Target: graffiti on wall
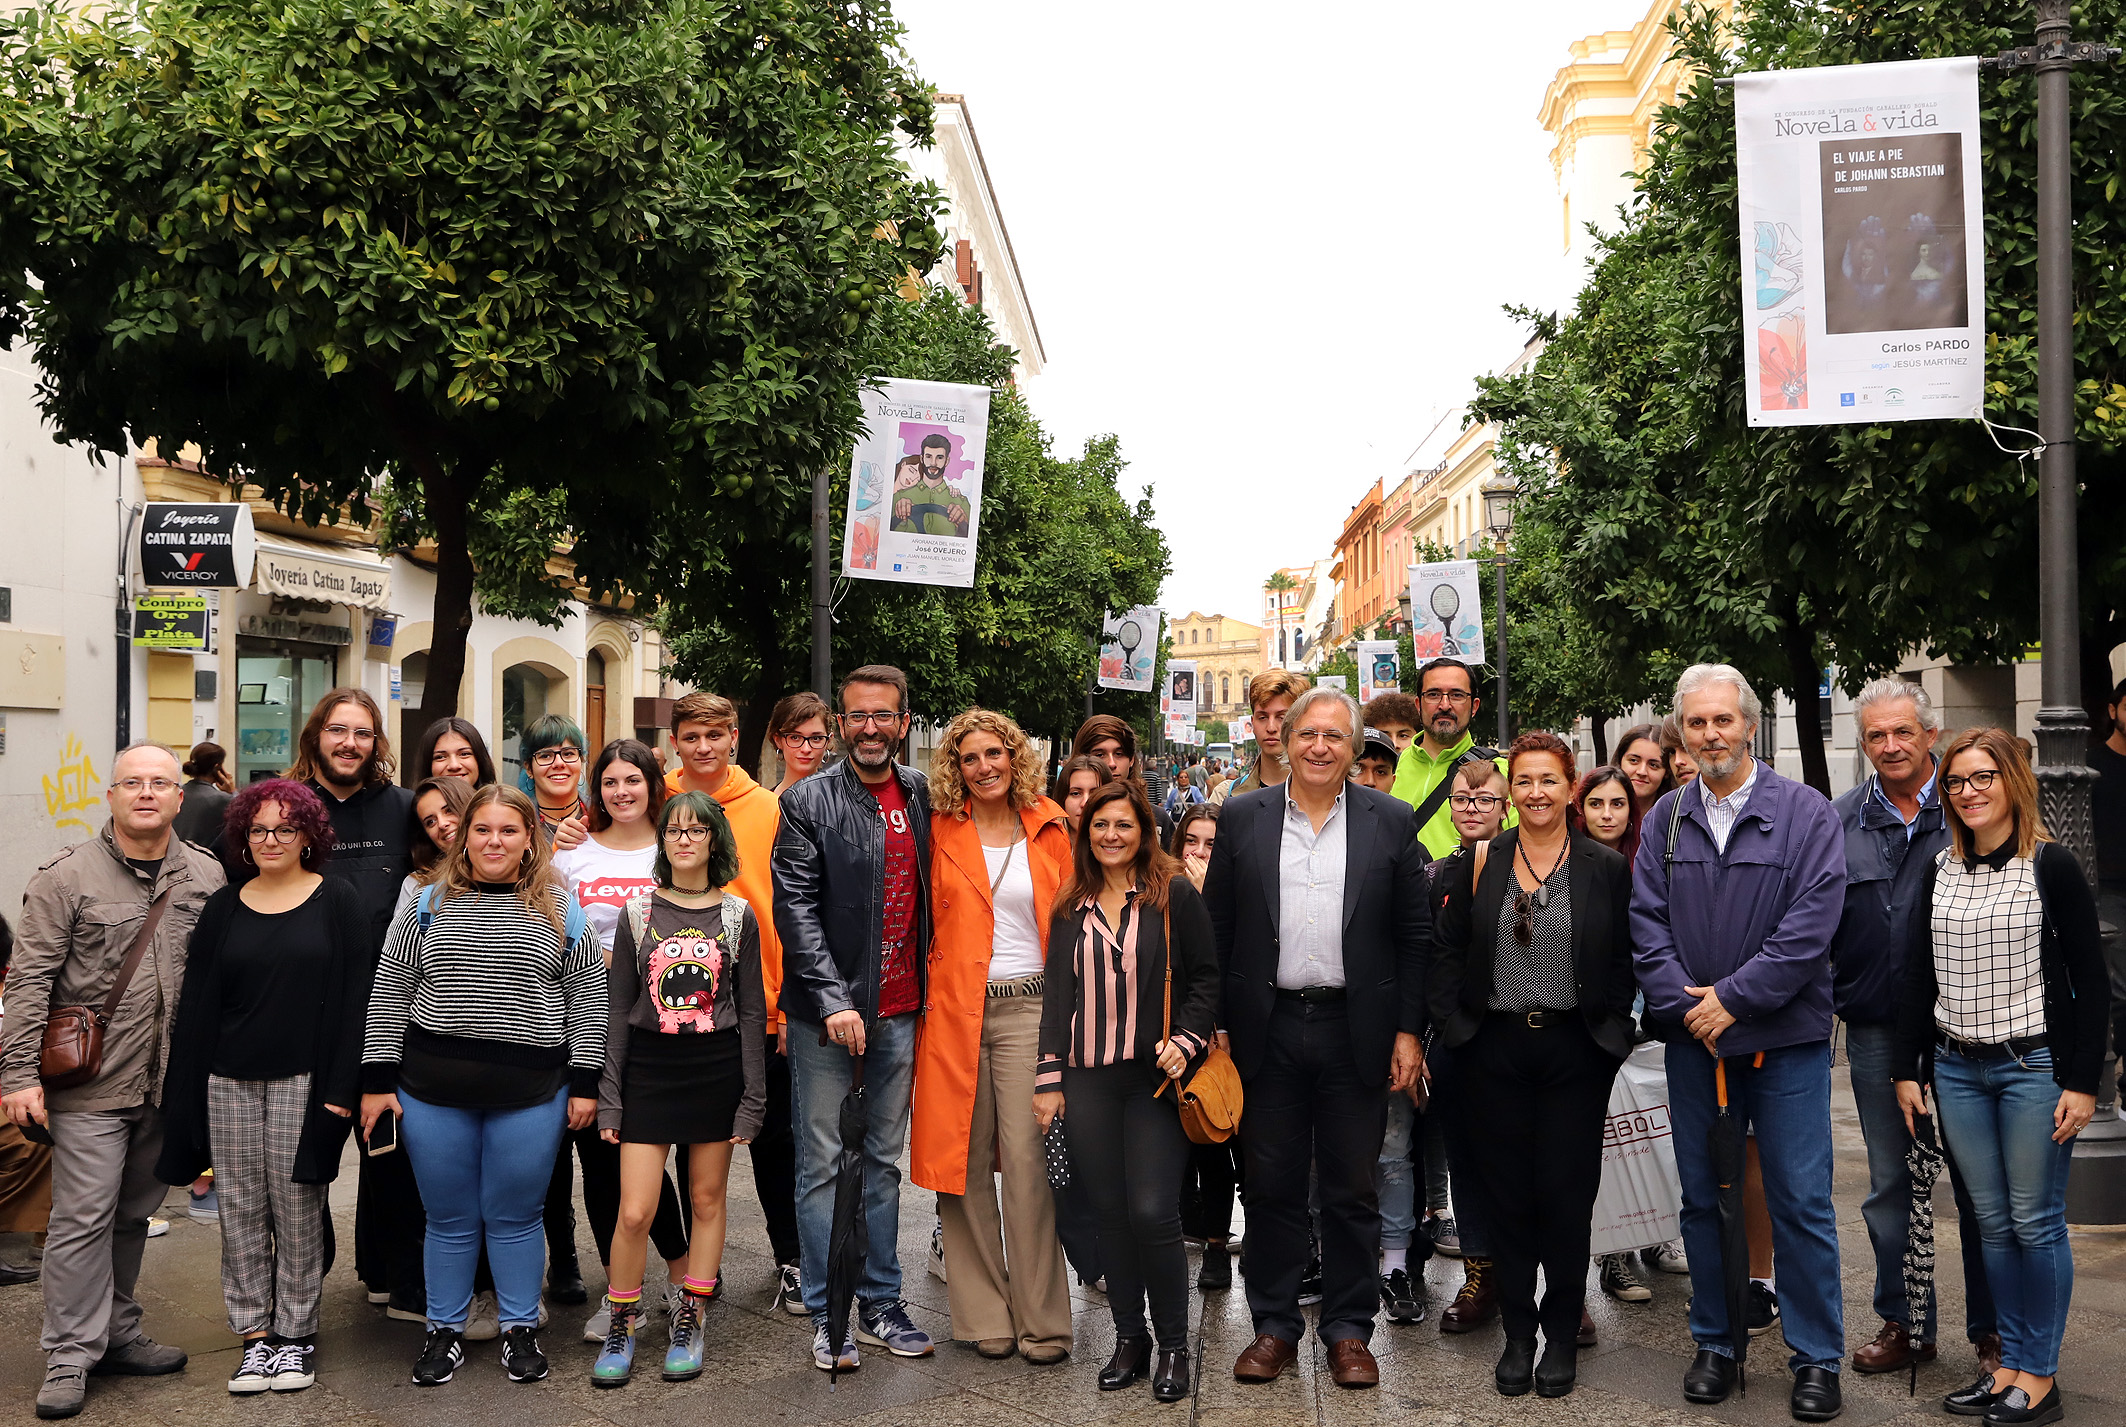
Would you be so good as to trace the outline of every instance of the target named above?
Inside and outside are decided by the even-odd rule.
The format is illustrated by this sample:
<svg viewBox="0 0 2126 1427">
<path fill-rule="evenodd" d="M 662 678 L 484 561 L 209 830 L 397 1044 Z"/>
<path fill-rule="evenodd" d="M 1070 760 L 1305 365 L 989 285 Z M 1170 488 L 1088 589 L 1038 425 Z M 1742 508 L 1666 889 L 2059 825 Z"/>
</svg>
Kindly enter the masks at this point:
<svg viewBox="0 0 2126 1427">
<path fill-rule="evenodd" d="M 62 748 L 58 765 L 54 773 L 43 778 L 43 791 L 48 814 L 53 818 L 58 829 L 77 828 L 90 835 L 96 830 L 92 823 L 76 815 L 97 807 L 102 801 L 100 780 L 77 735 L 69 734 Z"/>
</svg>

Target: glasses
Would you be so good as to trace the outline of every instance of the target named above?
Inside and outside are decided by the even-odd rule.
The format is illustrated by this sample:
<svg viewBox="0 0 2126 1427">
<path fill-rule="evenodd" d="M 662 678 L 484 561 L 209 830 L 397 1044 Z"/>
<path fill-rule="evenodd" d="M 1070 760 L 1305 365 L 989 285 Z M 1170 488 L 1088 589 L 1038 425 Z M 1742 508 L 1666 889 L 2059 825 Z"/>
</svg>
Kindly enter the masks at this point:
<svg viewBox="0 0 2126 1427">
<path fill-rule="evenodd" d="M 1514 938 L 1518 944 L 1525 947 L 1532 945 L 1534 926 L 1534 899 L 1524 891 L 1516 894 L 1514 908 L 1515 913 Z"/>
<path fill-rule="evenodd" d="M 704 841 L 709 838 L 711 830 L 705 826 L 692 825 L 669 827 L 664 831 L 665 841 L 690 844 Z"/>
<path fill-rule="evenodd" d="M 350 739 L 359 744 L 373 744 L 378 736 L 375 730 L 364 728 L 357 728 L 342 724 L 332 724 L 326 726 L 322 731 L 324 735 L 341 740 Z"/>
<path fill-rule="evenodd" d="M 814 735 L 786 735 L 782 741 L 787 744 L 808 749 L 817 749 L 825 746 L 829 741 L 829 736 L 823 733 Z"/>
<path fill-rule="evenodd" d="M 1451 691 L 1425 690 L 1418 696 L 1421 701 L 1454 705 L 1467 704 L 1473 696 L 1468 691 Z"/>
<path fill-rule="evenodd" d="M 163 778 L 145 779 L 137 777 L 130 777 L 110 784 L 112 790 L 135 796 L 144 789 L 150 790 L 159 797 L 179 790 L 181 785 L 175 781 Z"/>
<path fill-rule="evenodd" d="M 864 711 L 843 713 L 840 717 L 845 724 L 857 727 L 891 727 L 904 716 L 900 711 Z"/>
<path fill-rule="evenodd" d="M 1507 800 L 1499 795 L 1485 794 L 1458 794 L 1450 795 L 1449 802 L 1453 809 L 1461 811 L 1473 811 L 1490 812 L 1502 805 Z"/>
<path fill-rule="evenodd" d="M 1975 791 L 1984 792 L 1991 789 L 1999 775 L 1996 769 L 1977 770 L 1969 775 L 1948 775 L 1942 778 L 1941 783 L 1944 792 L 1953 796 L 1963 791 L 1967 786 Z"/>
<path fill-rule="evenodd" d="M 248 828 L 246 832 L 247 840 L 253 844 L 263 844 L 269 839 L 283 846 L 293 843 L 300 834 L 300 829 L 293 824 L 282 824 L 270 827 L 254 825 Z"/>
<path fill-rule="evenodd" d="M 582 762 L 582 753 L 572 746 L 562 746 L 557 748 L 542 750 L 532 755 L 531 760 L 532 766 L 542 768 L 556 766 L 572 766 Z"/>
<path fill-rule="evenodd" d="M 1343 731 L 1316 729 L 1303 729 L 1292 735 L 1295 741 L 1306 743 L 1323 743 L 1333 748 L 1338 747 L 1350 741 L 1351 735 Z"/>
</svg>

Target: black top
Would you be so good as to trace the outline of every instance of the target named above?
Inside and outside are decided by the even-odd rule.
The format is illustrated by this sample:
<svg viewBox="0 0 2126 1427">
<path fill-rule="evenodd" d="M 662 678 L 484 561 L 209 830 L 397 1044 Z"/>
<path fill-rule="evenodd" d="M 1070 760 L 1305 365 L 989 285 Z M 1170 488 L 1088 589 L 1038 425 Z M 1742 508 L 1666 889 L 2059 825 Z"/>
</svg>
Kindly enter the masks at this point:
<svg viewBox="0 0 2126 1427">
<path fill-rule="evenodd" d="M 2126 886 L 2126 757 L 2105 743 L 2098 746 L 2089 754 L 2088 762 L 2100 775 L 2093 793 L 2094 832 L 2100 881 L 2110 887 Z"/>
<path fill-rule="evenodd" d="M 221 852 L 226 809 L 234 797 L 206 780 L 192 779 L 183 784 L 181 807 L 171 827 L 176 836 L 217 853 Z"/>
<path fill-rule="evenodd" d="M 330 957 L 331 929 L 327 914 L 325 888 L 321 885 L 299 906 L 281 913 L 263 913 L 237 900 L 221 950 L 219 1026 L 211 1067 L 213 1075 L 236 1080 L 275 1080 L 317 1070 L 316 1020 Z"/>
</svg>

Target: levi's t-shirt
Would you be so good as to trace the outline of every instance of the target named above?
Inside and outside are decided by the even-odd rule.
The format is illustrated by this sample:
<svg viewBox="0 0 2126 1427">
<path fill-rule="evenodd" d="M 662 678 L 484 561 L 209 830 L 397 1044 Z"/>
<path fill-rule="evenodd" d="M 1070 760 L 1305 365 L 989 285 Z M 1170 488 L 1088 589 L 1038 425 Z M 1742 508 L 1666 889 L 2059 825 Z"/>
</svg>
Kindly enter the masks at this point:
<svg viewBox="0 0 2126 1427">
<path fill-rule="evenodd" d="M 654 890 L 653 868 L 657 850 L 655 844 L 634 850 L 618 850 L 601 845 L 594 834 L 573 848 L 553 855 L 554 871 L 583 908 L 587 920 L 609 958 L 618 922 L 628 900 L 640 892 Z"/>
</svg>

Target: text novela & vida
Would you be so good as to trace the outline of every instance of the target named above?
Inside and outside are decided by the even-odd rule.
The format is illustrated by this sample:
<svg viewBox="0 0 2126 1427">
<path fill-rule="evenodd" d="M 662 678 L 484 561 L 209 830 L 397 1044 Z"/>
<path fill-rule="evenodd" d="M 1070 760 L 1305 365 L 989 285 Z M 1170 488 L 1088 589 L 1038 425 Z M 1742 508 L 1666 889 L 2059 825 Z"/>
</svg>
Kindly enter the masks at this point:
<svg viewBox="0 0 2126 1427">
<path fill-rule="evenodd" d="M 889 418 L 920 421 L 950 425 L 966 425 L 970 421 L 965 409 L 953 407 L 934 407 L 917 404 L 897 404 L 887 403 L 881 405 L 880 416 Z"/>
<path fill-rule="evenodd" d="M 1938 110 L 1926 107 L 1916 107 L 1901 113 L 1879 113 L 1872 110 L 1826 114 L 1819 111 L 1807 111 L 1773 116 L 1774 137 L 1815 138 L 1834 135 L 1885 132 L 1894 133 L 1940 128 L 1942 120 Z"/>
</svg>

